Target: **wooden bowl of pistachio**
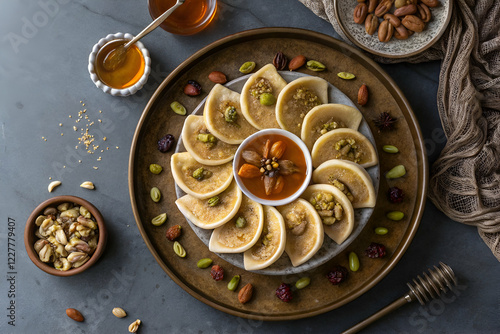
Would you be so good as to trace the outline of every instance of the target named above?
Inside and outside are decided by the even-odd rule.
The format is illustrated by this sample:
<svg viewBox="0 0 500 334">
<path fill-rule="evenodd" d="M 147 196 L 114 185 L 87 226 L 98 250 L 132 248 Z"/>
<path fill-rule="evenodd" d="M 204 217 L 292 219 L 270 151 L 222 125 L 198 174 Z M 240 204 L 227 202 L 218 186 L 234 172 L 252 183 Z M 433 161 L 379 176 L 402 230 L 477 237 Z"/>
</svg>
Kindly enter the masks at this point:
<svg viewBox="0 0 500 334">
<path fill-rule="evenodd" d="M 71 276 L 81 273 L 93 265 L 100 257 L 105 249 L 107 238 L 107 232 L 103 218 L 98 209 L 88 201 L 74 196 L 64 195 L 51 198 L 38 205 L 29 216 L 26 224 L 24 236 L 25 246 L 29 257 L 36 266 L 47 273 L 57 276 Z"/>
</svg>

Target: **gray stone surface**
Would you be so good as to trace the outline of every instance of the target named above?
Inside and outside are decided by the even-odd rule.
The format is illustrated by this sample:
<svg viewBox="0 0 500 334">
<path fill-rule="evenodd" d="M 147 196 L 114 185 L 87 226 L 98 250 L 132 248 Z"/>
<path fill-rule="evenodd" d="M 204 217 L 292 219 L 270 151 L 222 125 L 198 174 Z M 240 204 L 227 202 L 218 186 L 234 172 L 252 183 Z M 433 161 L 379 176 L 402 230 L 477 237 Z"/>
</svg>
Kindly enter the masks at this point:
<svg viewBox="0 0 500 334">
<path fill-rule="evenodd" d="M 369 292 L 341 308 L 313 318 L 290 322 L 268 322 L 250 321 L 225 314 L 199 302 L 175 284 L 157 264 L 140 236 L 133 217 L 128 194 L 127 173 L 129 149 L 136 124 L 146 103 L 162 78 L 198 49 L 229 34 L 253 28 L 280 26 L 305 28 L 338 37 L 329 24 L 317 17 L 296 0 L 276 1 L 219 1 L 219 11 L 213 24 L 203 32 L 189 37 L 171 35 L 162 30 L 155 31 L 143 40 L 152 57 L 154 74 L 145 88 L 133 97 L 123 99 L 104 94 L 92 84 L 87 71 L 87 58 L 93 44 L 108 33 L 121 32 L 137 33 L 151 21 L 145 1 L 123 0 L 94 1 L 86 0 L 3 0 L 0 13 L 0 157 L 0 237 L 2 249 L 0 259 L 0 333 L 105 333 L 126 332 L 128 324 L 137 318 L 143 320 L 140 333 L 246 333 L 285 332 L 296 333 L 341 332 L 407 292 L 406 281 L 442 260 L 454 269 L 460 281 L 458 293 L 424 307 L 415 304 L 407 305 L 368 328 L 367 333 L 424 333 L 431 332 L 494 333 L 499 331 L 499 289 L 500 265 L 483 243 L 474 228 L 450 221 L 428 201 L 420 227 L 406 254 L 392 272 Z M 72 194 L 85 198 L 96 204 L 104 215 L 110 234 L 107 250 L 99 263 L 84 274 L 68 278 L 53 277 L 37 269 L 26 255 L 22 237 L 26 218 L 36 205 L 51 195 Z M 445 142 L 436 108 L 439 62 L 415 65 L 403 64 L 382 66 L 399 85 L 411 104 L 420 122 L 431 162 L 437 158 Z M 108 138 L 109 150 L 89 156 L 74 156 L 77 134 L 71 128 L 81 106 L 80 101 L 85 102 L 88 114 L 96 123 L 93 129 L 102 131 Z M 8 219 L 15 220 L 15 285 L 8 282 Z M 63 314 L 67 307 L 79 308 L 88 320 L 82 324 L 73 322 Z M 130 315 L 127 320 L 117 319 L 109 313 L 114 306 L 123 306 Z M 50 178 L 63 180 L 63 184 L 52 194 L 46 191 Z M 93 192 L 78 187 L 83 180 L 92 180 L 98 188 Z M 15 300 L 15 327 L 9 324 L 9 302 Z M 49 8 L 49 15 L 44 13 L 43 4 L 58 4 Z M 27 22 L 38 25 L 30 30 Z M 9 296 L 12 287 L 15 294 Z"/>
</svg>

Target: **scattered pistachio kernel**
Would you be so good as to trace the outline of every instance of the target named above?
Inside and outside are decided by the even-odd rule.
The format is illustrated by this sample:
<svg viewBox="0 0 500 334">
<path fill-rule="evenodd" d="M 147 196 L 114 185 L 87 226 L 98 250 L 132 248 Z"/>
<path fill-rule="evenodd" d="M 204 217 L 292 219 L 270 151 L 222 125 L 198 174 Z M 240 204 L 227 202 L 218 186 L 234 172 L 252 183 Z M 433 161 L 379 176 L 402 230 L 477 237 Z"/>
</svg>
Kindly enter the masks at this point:
<svg viewBox="0 0 500 334">
<path fill-rule="evenodd" d="M 274 95 L 270 93 L 264 93 L 260 95 L 259 100 L 260 104 L 267 106 L 270 106 L 275 104 L 276 103 L 276 99 Z"/>
<path fill-rule="evenodd" d="M 396 146 L 390 145 L 384 145 L 383 147 L 383 151 L 387 153 L 391 153 L 394 154 L 399 152 L 398 148 Z"/>
<path fill-rule="evenodd" d="M 295 284 L 296 288 L 298 289 L 302 289 L 306 287 L 310 284 L 310 278 L 308 277 L 301 277 Z"/>
<path fill-rule="evenodd" d="M 197 267 L 201 269 L 203 269 L 207 268 L 213 263 L 212 259 L 208 258 L 202 258 L 204 259 L 200 259 L 197 263 Z"/>
<path fill-rule="evenodd" d="M 392 212 L 388 212 L 386 215 L 387 218 L 394 221 L 398 221 L 404 218 L 404 213 L 400 211 L 390 211 Z"/>
<path fill-rule="evenodd" d="M 215 196 L 211 198 L 208 201 L 208 206 L 213 207 L 218 205 L 220 201 L 220 198 L 217 196 Z"/>
<path fill-rule="evenodd" d="M 240 67 L 239 71 L 244 74 L 248 74 L 248 73 L 252 72 L 256 65 L 256 63 L 251 61 L 247 62 L 246 62 Z"/>
<path fill-rule="evenodd" d="M 379 227 L 375 228 L 375 233 L 378 235 L 384 235 L 388 233 L 388 229 L 384 227 Z"/>
<path fill-rule="evenodd" d="M 354 252 L 350 252 L 349 257 L 349 266 L 351 271 L 355 272 L 359 270 L 359 265 L 360 267 L 359 260 L 359 259 L 356 253 Z"/>
<path fill-rule="evenodd" d="M 316 72 L 323 71 L 326 69 L 326 66 L 320 62 L 318 61 L 313 60 L 309 60 L 306 64 L 306 68 L 308 69 Z"/>
<path fill-rule="evenodd" d="M 90 181 L 86 181 L 81 184 L 80 183 L 80 187 L 87 189 L 91 189 L 89 190 L 95 189 L 95 188 L 94 184 Z"/>
<path fill-rule="evenodd" d="M 337 73 L 337 76 L 341 78 L 341 79 L 348 80 L 354 79 L 356 76 L 354 74 L 347 72 L 341 72 Z"/>
<path fill-rule="evenodd" d="M 205 168 L 201 167 L 197 169 L 193 172 L 192 177 L 198 180 L 202 180 L 204 176 L 204 169 Z"/>
<path fill-rule="evenodd" d="M 173 247 L 175 254 L 182 258 L 184 258 L 186 256 L 186 252 L 185 250 L 179 242 L 175 241 Z"/>
<path fill-rule="evenodd" d="M 159 226 L 163 224 L 167 219 L 167 214 L 165 213 L 163 213 L 153 218 L 152 221 L 151 221 L 154 226 Z"/>
<path fill-rule="evenodd" d="M 237 121 L 238 115 L 236 109 L 234 106 L 229 106 L 225 109 L 224 113 L 225 121 L 229 123 L 233 123 Z"/>
<path fill-rule="evenodd" d="M 404 166 L 402 165 L 397 165 L 386 173 L 386 178 L 391 179 L 393 179 L 401 177 L 405 175 L 406 174 L 406 170 Z"/>
<path fill-rule="evenodd" d="M 175 101 L 170 104 L 171 109 L 177 114 L 182 115 L 186 115 L 187 111 L 185 107 L 183 105 L 176 101 Z"/>
<path fill-rule="evenodd" d="M 116 317 L 121 318 L 125 317 L 127 315 L 125 311 L 121 308 L 117 307 L 115 308 L 113 308 L 112 312 Z"/>
<path fill-rule="evenodd" d="M 151 164 L 150 164 L 149 168 L 150 172 L 154 174 L 158 174 L 162 172 L 162 167 L 158 164 L 153 164 L 155 163 Z"/>
<path fill-rule="evenodd" d="M 202 142 L 207 143 L 214 143 L 218 140 L 217 139 L 214 135 L 208 133 L 204 134 L 205 133 L 200 133 L 199 135 L 198 133 L 197 139 Z"/>
<path fill-rule="evenodd" d="M 150 193 L 151 199 L 155 202 L 159 202 L 161 198 L 161 194 L 160 190 L 156 187 L 152 187 Z"/>
<path fill-rule="evenodd" d="M 61 181 L 52 181 L 48 186 L 48 191 L 51 192 L 58 186 L 61 185 Z"/>
<path fill-rule="evenodd" d="M 240 275 L 235 275 L 228 284 L 227 287 L 230 291 L 235 291 L 240 281 Z"/>
<path fill-rule="evenodd" d="M 240 217 L 237 218 L 235 223 L 236 227 L 241 228 L 243 228 L 246 224 L 246 220 L 245 218 L 240 216 Z"/>
</svg>

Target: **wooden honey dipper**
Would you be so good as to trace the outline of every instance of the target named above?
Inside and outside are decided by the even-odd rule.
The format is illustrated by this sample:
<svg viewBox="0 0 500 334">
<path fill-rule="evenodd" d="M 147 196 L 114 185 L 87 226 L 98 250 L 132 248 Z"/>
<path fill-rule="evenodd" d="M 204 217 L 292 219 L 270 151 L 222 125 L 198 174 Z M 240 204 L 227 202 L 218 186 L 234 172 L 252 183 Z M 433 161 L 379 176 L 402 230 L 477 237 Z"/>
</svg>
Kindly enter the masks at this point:
<svg viewBox="0 0 500 334">
<path fill-rule="evenodd" d="M 371 316 L 345 331 L 341 334 L 351 334 L 356 333 L 375 321 L 406 304 L 418 300 L 421 305 L 425 305 L 425 303 L 440 296 L 442 293 L 446 293 L 448 290 L 457 285 L 457 280 L 453 271 L 449 266 L 441 262 L 440 261 L 439 267 L 433 266 L 434 270 L 430 268 L 427 273 L 423 271 L 423 278 L 419 274 L 416 279 L 413 279 L 413 283 L 407 283 L 410 290 L 406 295 L 396 300 L 392 303 Z"/>
</svg>

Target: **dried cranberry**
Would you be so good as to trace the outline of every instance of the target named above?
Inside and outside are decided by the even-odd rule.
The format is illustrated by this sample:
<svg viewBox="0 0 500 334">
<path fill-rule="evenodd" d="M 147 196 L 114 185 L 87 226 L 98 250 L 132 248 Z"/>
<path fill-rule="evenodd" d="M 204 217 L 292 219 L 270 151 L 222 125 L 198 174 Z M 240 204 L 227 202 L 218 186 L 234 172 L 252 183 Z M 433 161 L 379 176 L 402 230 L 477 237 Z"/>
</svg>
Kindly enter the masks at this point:
<svg viewBox="0 0 500 334">
<path fill-rule="evenodd" d="M 293 297 L 292 294 L 291 286 L 289 284 L 283 283 L 277 288 L 276 292 L 276 296 L 281 300 L 284 302 L 288 302 L 292 300 Z"/>
<path fill-rule="evenodd" d="M 219 281 L 223 279 L 224 277 L 224 271 L 222 267 L 218 265 L 214 265 L 211 269 L 211 274 L 212 278 L 216 281 Z"/>
<path fill-rule="evenodd" d="M 327 275 L 328 280 L 334 285 L 337 285 L 341 283 L 346 280 L 348 275 L 348 271 L 345 267 L 338 265 L 337 264 Z"/>
<path fill-rule="evenodd" d="M 388 192 L 388 197 L 391 203 L 400 203 L 403 201 L 404 197 L 404 195 L 403 190 L 397 187 L 391 187 Z"/>
<path fill-rule="evenodd" d="M 158 141 L 158 150 L 163 153 L 164 153 L 168 151 L 172 148 L 174 141 L 175 143 L 175 137 L 173 136 L 174 135 L 168 134 L 166 135 Z"/>
<path fill-rule="evenodd" d="M 385 256 L 386 254 L 386 249 L 384 245 L 372 242 L 365 251 L 365 255 L 371 258 L 381 258 Z"/>
</svg>

